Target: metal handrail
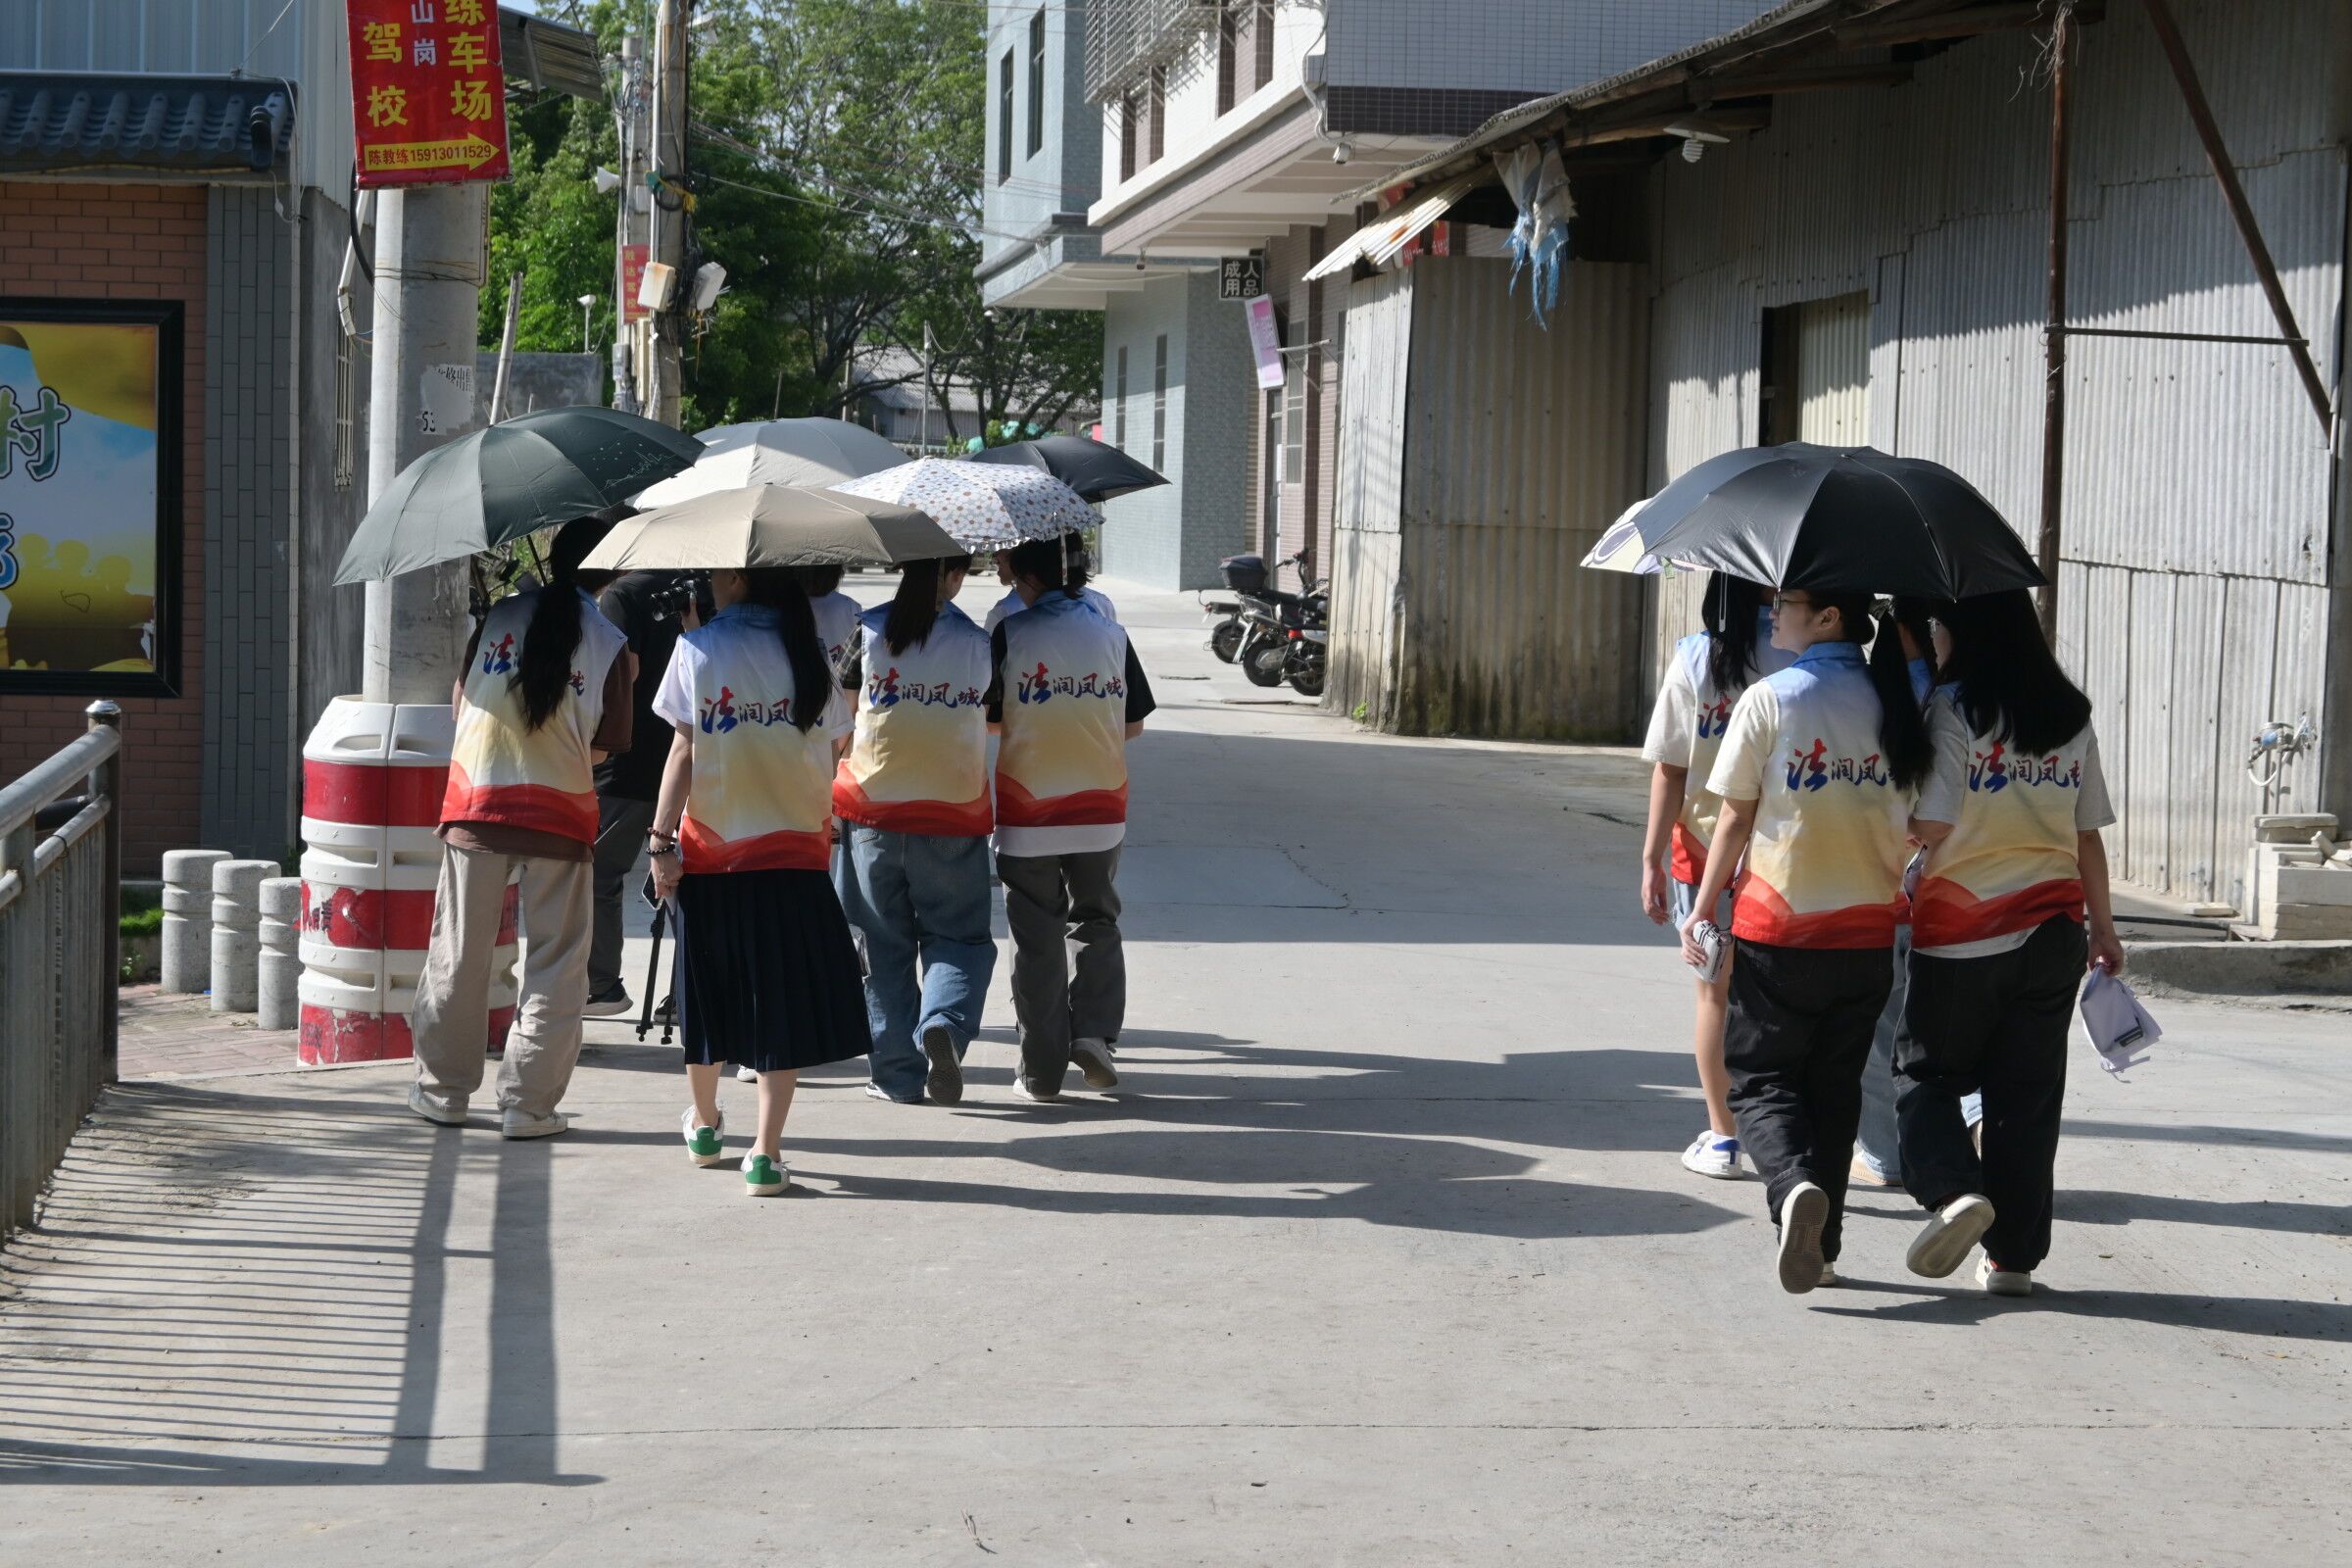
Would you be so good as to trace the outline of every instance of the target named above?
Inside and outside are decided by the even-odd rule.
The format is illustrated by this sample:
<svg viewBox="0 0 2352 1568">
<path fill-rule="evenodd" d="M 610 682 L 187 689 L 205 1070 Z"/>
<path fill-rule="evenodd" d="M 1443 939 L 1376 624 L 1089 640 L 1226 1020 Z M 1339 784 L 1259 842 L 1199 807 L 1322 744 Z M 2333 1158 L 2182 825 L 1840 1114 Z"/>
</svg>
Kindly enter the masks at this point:
<svg viewBox="0 0 2352 1568">
<path fill-rule="evenodd" d="M 117 1073 L 119 1030 L 121 844 L 121 710 L 110 701 L 88 707 L 88 732 L 0 789 L 0 1237 L 33 1222 L 39 1191 L 64 1156 L 75 1129 Z"/>
</svg>

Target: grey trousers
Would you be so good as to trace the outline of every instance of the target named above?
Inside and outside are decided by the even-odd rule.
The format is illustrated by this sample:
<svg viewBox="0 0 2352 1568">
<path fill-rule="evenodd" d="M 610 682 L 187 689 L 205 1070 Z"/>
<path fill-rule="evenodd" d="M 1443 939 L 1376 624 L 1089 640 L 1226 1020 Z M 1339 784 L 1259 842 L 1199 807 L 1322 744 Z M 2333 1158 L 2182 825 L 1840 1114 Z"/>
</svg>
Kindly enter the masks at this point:
<svg viewBox="0 0 2352 1568">
<path fill-rule="evenodd" d="M 1115 879 L 1121 849 L 1045 857 L 997 856 L 1013 949 L 1011 982 L 1021 1051 L 1021 1077 L 1035 1090 L 1057 1093 L 1067 1071 L 1074 1037 L 1116 1041 L 1124 1018 L 1126 981 Z"/>
<path fill-rule="evenodd" d="M 480 853 L 445 846 L 426 958 L 410 1017 L 418 1088 L 444 1109 L 462 1109 L 484 1078 L 489 990 L 497 930 L 511 871 L 519 867 L 518 915 L 525 947 L 517 1012 L 503 1058 L 497 1089 L 499 1108 L 538 1118 L 552 1114 L 566 1089 L 579 1054 L 590 928 L 590 863 Z"/>
<path fill-rule="evenodd" d="M 594 848 L 594 926 L 588 960 L 588 995 L 593 998 L 622 985 L 623 906 L 629 875 L 636 865 L 654 816 L 655 803 L 603 795 L 599 800 L 600 825 Z"/>
</svg>

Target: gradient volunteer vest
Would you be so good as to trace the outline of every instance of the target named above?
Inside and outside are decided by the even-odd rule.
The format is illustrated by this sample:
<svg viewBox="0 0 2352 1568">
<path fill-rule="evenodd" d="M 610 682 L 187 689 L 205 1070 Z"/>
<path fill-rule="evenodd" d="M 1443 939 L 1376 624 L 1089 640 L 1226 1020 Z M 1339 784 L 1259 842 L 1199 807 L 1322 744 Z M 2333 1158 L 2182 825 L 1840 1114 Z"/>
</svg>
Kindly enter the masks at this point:
<svg viewBox="0 0 2352 1568">
<path fill-rule="evenodd" d="M 546 832 L 592 844 L 600 824 L 589 745 L 600 723 L 606 678 L 626 640 L 585 594 L 579 594 L 581 633 L 568 682 L 552 715 L 536 730 L 527 730 L 521 695 L 513 680 L 521 667 L 529 621 L 542 590 L 532 590 L 507 598 L 489 612 L 464 680 L 464 706 L 458 718 L 442 810 L 442 821 L 490 823 Z"/>
<path fill-rule="evenodd" d="M 803 731 L 791 719 L 796 690 L 775 609 L 738 604 L 681 637 L 655 704 L 658 714 L 692 730 L 692 779 L 678 836 L 684 871 L 710 874 L 771 869 L 828 870 L 832 854 L 831 791 L 834 730 L 823 717 Z M 839 698 L 828 681 L 828 712 L 838 712 Z"/>
<path fill-rule="evenodd" d="M 1125 822 L 1128 779 L 1125 757 L 1127 637 L 1124 629 L 1055 589 L 1031 608 L 1002 622 L 1006 652 L 1002 670 L 1002 724 L 997 776 L 998 821 L 1008 828 L 1117 824 Z"/>
<path fill-rule="evenodd" d="M 1905 906 L 1902 890 L 1911 792 L 1893 782 L 1881 750 L 1879 701 L 1859 644 L 1817 643 L 1788 668 L 1749 687 L 1735 706 L 1711 786 L 1723 798 L 1757 797 L 1755 822 L 1735 906 L 1734 935 L 1767 945 L 1826 949 L 1889 948 Z"/>
<path fill-rule="evenodd" d="M 1703 632 L 1685 637 L 1676 644 L 1670 677 L 1688 683 L 1694 709 L 1683 808 L 1671 834 L 1670 876 L 1692 887 L 1701 882 L 1722 801 L 1706 787 L 1733 710 L 1745 685 L 1717 690 L 1707 667 L 1710 639 Z M 1788 666 L 1794 657 L 1771 644 L 1770 611 L 1762 611 L 1754 656 L 1761 679 Z"/>
<path fill-rule="evenodd" d="M 990 639 L 958 608 L 944 606 L 925 640 L 894 655 L 883 637 L 888 606 L 865 612 L 858 625 L 864 687 L 853 746 L 833 781 L 834 809 L 842 819 L 873 828 L 936 836 L 982 836 L 994 826 L 987 775 L 985 693 L 990 681 Z"/>
<path fill-rule="evenodd" d="M 1922 813 L 1952 822 L 1952 832 L 1934 849 L 1914 903 L 1913 941 L 1921 948 L 1952 946 L 2030 930 L 2058 915 L 2081 920 L 2085 909 L 2079 860 L 2077 814 L 2086 780 L 2086 759 L 2096 745 L 2092 728 L 2087 725 L 2067 743 L 2045 755 L 2019 756 L 2003 741 L 1968 734 L 1964 773 L 1958 781 L 1939 776 L 1923 795 Z M 1938 688 L 1928 710 L 1932 733 L 1968 733 L 1955 687 Z"/>
</svg>

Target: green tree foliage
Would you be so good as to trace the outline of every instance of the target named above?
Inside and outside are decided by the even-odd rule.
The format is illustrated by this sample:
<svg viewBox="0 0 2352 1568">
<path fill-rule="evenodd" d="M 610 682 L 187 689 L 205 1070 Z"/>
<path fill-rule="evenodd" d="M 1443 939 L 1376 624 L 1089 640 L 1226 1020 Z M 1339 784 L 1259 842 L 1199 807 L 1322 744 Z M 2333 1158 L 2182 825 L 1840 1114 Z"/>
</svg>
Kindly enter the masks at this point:
<svg viewBox="0 0 2352 1568">
<path fill-rule="evenodd" d="M 687 346 L 684 416 L 690 428 L 771 414 L 839 414 L 852 362 L 882 347 L 919 347 L 926 322 L 939 342 L 935 380 L 951 374 L 976 382 L 989 416 L 1049 422 L 1100 385 L 1100 322 L 1091 316 L 1010 312 L 983 316 L 974 277 L 983 171 L 983 12 L 965 0 L 699 0 L 692 37 L 693 210 L 690 262 L 710 259 L 727 269 L 727 290 Z M 576 351 L 580 340 L 579 294 L 598 294 L 595 341 L 612 342 L 615 200 L 593 190 L 593 170 L 617 164 L 617 135 L 608 108 L 558 98 L 513 112 L 515 179 L 493 197 L 493 286 L 483 290 L 483 342 L 499 341 L 508 272 L 526 270 L 518 348 Z M 651 37 L 651 0 L 598 0 L 597 4 L 541 8 L 596 30 L 612 54 L 627 30 Z"/>
</svg>

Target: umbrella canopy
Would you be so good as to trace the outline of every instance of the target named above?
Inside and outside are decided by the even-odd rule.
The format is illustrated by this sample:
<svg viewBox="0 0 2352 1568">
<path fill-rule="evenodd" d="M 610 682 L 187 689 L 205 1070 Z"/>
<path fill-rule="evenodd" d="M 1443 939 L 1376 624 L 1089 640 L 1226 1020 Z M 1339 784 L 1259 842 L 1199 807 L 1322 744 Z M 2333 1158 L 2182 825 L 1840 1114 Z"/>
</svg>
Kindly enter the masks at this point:
<svg viewBox="0 0 2352 1568">
<path fill-rule="evenodd" d="M 718 426 L 701 433 L 704 449 L 690 469 L 652 487 L 636 500 L 641 508 L 662 507 L 715 491 L 755 485 L 825 486 L 908 463 L 906 455 L 879 434 L 836 417 L 794 417 Z"/>
<path fill-rule="evenodd" d="M 832 486 L 835 492 L 896 502 L 925 512 L 966 550 L 991 551 L 1099 525 L 1102 520 L 1076 492 L 1050 473 L 1030 467 L 956 460 L 926 459 Z"/>
<path fill-rule="evenodd" d="M 781 566 L 890 564 L 961 555 L 963 549 L 925 514 L 909 507 L 811 487 L 755 486 L 714 492 L 618 521 L 582 563 L 592 570 L 677 569 L 697 570 Z"/>
<path fill-rule="evenodd" d="M 1053 435 L 986 449 L 970 460 L 978 463 L 1009 465 L 1041 469 L 1061 480 L 1088 502 L 1099 502 L 1168 483 L 1162 475 L 1114 447 L 1083 436 Z"/>
<path fill-rule="evenodd" d="M 1641 575 L 1655 575 L 1683 563 L 1665 563 L 1644 548 L 1639 528 L 1639 516 L 1650 503 L 1645 500 L 1629 507 L 1604 533 L 1581 564 L 1585 567 Z"/>
<path fill-rule="evenodd" d="M 2044 583 L 2043 576 L 2014 530 L 1986 500 L 1953 470 L 1925 460 L 1893 457 L 1867 447 L 1845 448 L 1790 443 L 1725 453 L 1693 467 L 1603 537 L 1613 560 L 1643 556 L 1730 573 L 1752 581 L 1828 592 L 1902 594 L 1952 600 Z M 1588 564 L 1606 564 L 1597 546 Z"/>
<path fill-rule="evenodd" d="M 636 416 L 593 407 L 563 407 L 519 416 L 437 447 L 404 468 L 363 517 L 336 572 L 336 584 L 378 579 L 466 557 L 535 531 L 614 507 L 651 482 L 687 468 L 701 449 L 691 436 Z"/>
</svg>

